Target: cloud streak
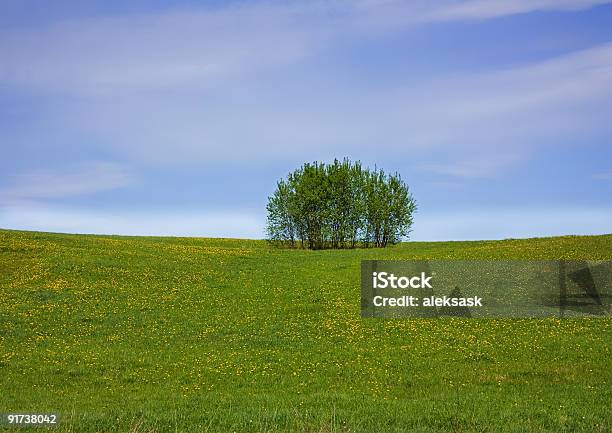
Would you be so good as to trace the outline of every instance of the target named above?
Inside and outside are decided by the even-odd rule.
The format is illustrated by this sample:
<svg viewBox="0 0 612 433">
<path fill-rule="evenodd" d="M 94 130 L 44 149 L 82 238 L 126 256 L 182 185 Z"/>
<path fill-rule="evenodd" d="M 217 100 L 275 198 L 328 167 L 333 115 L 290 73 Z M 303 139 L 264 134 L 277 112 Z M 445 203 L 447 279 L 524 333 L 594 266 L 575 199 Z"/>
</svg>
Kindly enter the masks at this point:
<svg viewBox="0 0 612 433">
<path fill-rule="evenodd" d="M 424 241 L 465 240 L 498 239 L 532 237 L 535 233 L 538 237 L 568 235 L 590 235 L 612 233 L 612 209 L 604 207 L 598 208 L 586 208 L 578 209 L 572 207 L 543 209 L 534 208 L 516 209 L 475 209 L 467 211 L 449 212 L 438 214 L 421 214 L 414 227 L 414 240 Z"/>
<path fill-rule="evenodd" d="M 260 239 L 264 237 L 263 217 L 248 210 L 240 211 L 211 211 L 173 212 L 119 211 L 115 212 L 93 211 L 77 208 L 24 204 L 4 209 L 0 208 L 0 227 L 15 229 L 88 234 L 118 234 L 123 235 L 221 237 L 228 237 Z"/>
<path fill-rule="evenodd" d="M 280 104 L 258 105 L 254 101 L 276 95 L 275 83 L 261 79 L 250 97 L 236 100 L 208 93 L 216 102 L 208 107 L 203 102 L 207 95 L 183 97 L 147 95 L 136 98 L 124 97 L 120 101 L 99 101 L 89 105 L 89 109 L 67 114 L 76 119 L 84 134 L 100 137 L 117 151 L 130 158 L 155 164 L 175 164 L 197 162 L 272 160 L 280 156 L 297 159 L 326 158 L 348 154 L 392 153 L 400 157 L 415 155 L 422 161 L 421 168 L 450 175 L 479 177 L 490 175 L 522 161 L 541 150 L 554 148 L 578 137 L 582 138 L 594 133 L 605 134 L 612 132 L 605 115 L 612 110 L 612 43 L 598 46 L 552 59 L 498 71 L 449 77 L 398 88 L 376 86 L 362 90 L 360 104 L 355 104 L 340 90 L 335 95 L 303 94 L 298 104 L 281 100 Z M 370 149 L 371 143 L 377 143 L 376 149 Z M 449 164 L 458 167 L 449 170 Z"/>
<path fill-rule="evenodd" d="M 340 1 L 331 2 L 316 1 L 304 2 L 265 2 L 243 3 L 212 10 L 198 9 L 114 16 L 59 22 L 45 28 L 4 31 L 0 33 L 0 82 L 83 95 L 103 95 L 128 89 L 135 92 L 187 86 L 191 88 L 209 88 L 219 81 L 255 73 L 264 73 L 267 68 L 296 62 L 322 49 L 339 37 L 370 28 L 383 28 L 388 31 L 398 27 L 420 25 L 438 21 L 481 20 L 520 13 L 585 9 L 612 1 L 608 0 L 491 0 L 430 2 L 420 1 Z"/>
<path fill-rule="evenodd" d="M 572 11 L 590 8 L 596 6 L 610 3 L 610 0 L 474 0 L 472 1 L 464 1 L 452 2 L 434 9 L 429 13 L 424 15 L 424 20 L 439 21 L 466 20 L 481 20 L 526 13 L 548 11 Z"/>
<path fill-rule="evenodd" d="M 491 174 L 527 158 L 539 149 L 553 149 L 579 137 L 587 137 L 591 134 L 611 134 L 612 128 L 605 118 L 612 109 L 612 44 L 603 44 L 598 46 L 549 60 L 501 71 L 465 76 L 434 84 L 420 93 L 408 90 L 404 99 L 425 101 L 416 109 L 406 108 L 405 117 L 414 141 L 433 149 L 446 145 L 451 162 L 443 163 L 438 156 L 435 163 L 421 165 L 430 171 L 463 177 Z M 450 143 L 458 145 L 455 150 Z"/>
<path fill-rule="evenodd" d="M 594 175 L 593 176 L 594 179 L 601 180 L 612 180 L 612 172 L 605 172 L 601 173 L 598 173 Z"/>
<path fill-rule="evenodd" d="M 97 161 L 80 164 L 70 170 L 61 172 L 45 170 L 41 171 L 34 171 L 18 175 L 13 178 L 11 183 L 0 190 L 0 205 L 15 202 L 46 199 L 54 199 L 89 195 L 101 192 L 114 190 L 132 184 L 135 178 L 123 167 L 117 164 Z"/>
<path fill-rule="evenodd" d="M 286 63 L 302 57 L 307 49 L 320 36 L 311 31 L 306 34 L 300 22 L 301 11 L 293 7 L 260 3 L 248 6 L 234 6 L 212 11 L 176 11 L 60 22 L 47 28 L 5 32 L 0 39 L 0 81 L 46 90 L 51 90 L 86 96 L 107 95 L 128 90 L 134 93 L 180 87 L 210 88 L 220 79 L 224 80 L 246 71 L 253 72 L 259 68 Z"/>
</svg>

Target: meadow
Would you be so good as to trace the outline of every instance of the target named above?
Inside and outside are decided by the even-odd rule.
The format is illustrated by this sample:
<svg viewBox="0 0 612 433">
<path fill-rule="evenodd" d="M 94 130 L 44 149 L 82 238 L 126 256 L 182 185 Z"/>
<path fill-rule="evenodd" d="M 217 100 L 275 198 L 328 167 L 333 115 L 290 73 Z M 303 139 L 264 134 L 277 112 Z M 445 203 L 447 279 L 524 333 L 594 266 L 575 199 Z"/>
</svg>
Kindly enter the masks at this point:
<svg viewBox="0 0 612 433">
<path fill-rule="evenodd" d="M 364 259 L 612 259 L 612 235 L 469 242 L 404 243 L 384 249 L 308 251 L 275 248 L 262 241 L 227 239 L 133 237 L 54 234 L 0 230 L 0 413 L 60 413 L 60 424 L 48 430 L 56 432 L 465 432 L 612 432 L 612 321 L 611 317 L 570 319 L 363 319 L 360 315 L 360 262 Z M 21 431 L 4 425 L 5 431 Z"/>
</svg>

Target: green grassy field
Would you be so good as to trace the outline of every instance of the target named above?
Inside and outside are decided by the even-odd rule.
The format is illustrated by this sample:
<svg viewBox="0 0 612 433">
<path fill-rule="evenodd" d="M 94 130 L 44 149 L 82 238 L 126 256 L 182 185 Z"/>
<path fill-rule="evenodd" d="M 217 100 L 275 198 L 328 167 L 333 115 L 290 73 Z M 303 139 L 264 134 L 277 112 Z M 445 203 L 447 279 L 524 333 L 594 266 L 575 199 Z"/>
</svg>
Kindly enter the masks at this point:
<svg viewBox="0 0 612 433">
<path fill-rule="evenodd" d="M 265 432 L 288 431 L 325 432 L 601 432 L 612 431 L 612 318 L 564 319 L 466 319 L 454 318 L 398 320 L 360 318 L 360 260 L 369 259 L 449 258 L 453 259 L 518 258 L 612 259 L 612 235 L 475 242 L 407 243 L 386 249 L 330 251 L 278 250 L 261 241 L 214 239 L 94 236 L 0 231 L 0 412 L 59 412 L 61 424 L 52 431 L 91 432 L 121 431 L 142 432 Z"/>
</svg>

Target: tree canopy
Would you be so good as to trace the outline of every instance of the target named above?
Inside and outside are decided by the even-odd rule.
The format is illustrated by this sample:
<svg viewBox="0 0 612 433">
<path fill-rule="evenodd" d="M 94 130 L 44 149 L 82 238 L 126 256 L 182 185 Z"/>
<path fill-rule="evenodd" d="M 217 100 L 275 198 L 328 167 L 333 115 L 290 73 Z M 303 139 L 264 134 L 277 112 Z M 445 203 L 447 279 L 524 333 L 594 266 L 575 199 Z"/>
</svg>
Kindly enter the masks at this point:
<svg viewBox="0 0 612 433">
<path fill-rule="evenodd" d="M 396 243 L 407 237 L 413 222 L 413 214 L 416 210 L 416 203 L 399 174 L 388 175 L 381 169 L 362 168 L 360 161 L 354 163 L 345 158 L 342 162 L 335 160 L 331 165 L 320 162 L 306 163 L 278 182 L 273 195 L 269 197 L 267 208 L 268 213 L 267 232 L 269 240 L 313 249 L 366 247 L 370 246 L 383 247 Z"/>
</svg>

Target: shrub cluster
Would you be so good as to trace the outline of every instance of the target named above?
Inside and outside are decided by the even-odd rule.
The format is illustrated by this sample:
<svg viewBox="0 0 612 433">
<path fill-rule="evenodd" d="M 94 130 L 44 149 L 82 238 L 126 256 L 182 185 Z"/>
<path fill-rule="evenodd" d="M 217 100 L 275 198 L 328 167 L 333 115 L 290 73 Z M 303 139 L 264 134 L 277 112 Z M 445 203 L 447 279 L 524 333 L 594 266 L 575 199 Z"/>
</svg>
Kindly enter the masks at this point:
<svg viewBox="0 0 612 433">
<path fill-rule="evenodd" d="M 336 160 L 331 164 L 317 162 L 305 164 L 278 182 L 275 192 L 268 200 L 267 209 L 268 213 L 267 230 L 269 240 L 312 249 L 335 248 L 353 248 L 357 246 L 371 246 L 382 247 L 399 242 L 409 234 L 416 208 L 416 204 L 407 187 L 398 174 L 386 175 L 383 170 L 362 168 L 360 162 L 353 163 L 346 159 L 341 162 Z"/>
</svg>

